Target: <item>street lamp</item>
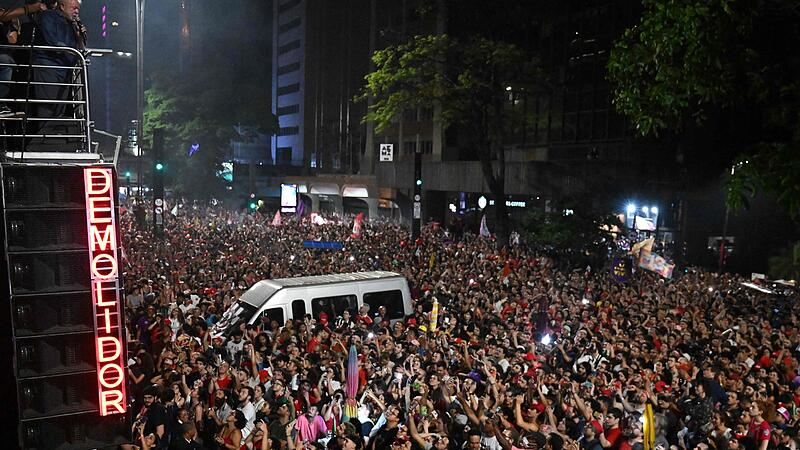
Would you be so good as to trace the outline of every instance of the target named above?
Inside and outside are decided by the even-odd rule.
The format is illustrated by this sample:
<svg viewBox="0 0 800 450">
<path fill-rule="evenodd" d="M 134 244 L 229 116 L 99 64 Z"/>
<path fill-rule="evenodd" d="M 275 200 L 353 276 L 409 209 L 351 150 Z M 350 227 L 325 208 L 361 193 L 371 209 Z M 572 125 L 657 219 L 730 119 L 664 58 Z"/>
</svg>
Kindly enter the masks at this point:
<svg viewBox="0 0 800 450">
<path fill-rule="evenodd" d="M 137 136 L 139 140 L 139 150 L 137 158 L 138 163 L 137 180 L 138 187 L 137 196 L 141 201 L 142 183 L 142 152 L 144 96 L 143 54 L 144 50 L 143 40 L 144 36 L 144 13 L 146 0 L 135 0 L 136 4 L 136 53 L 137 75 Z"/>
</svg>

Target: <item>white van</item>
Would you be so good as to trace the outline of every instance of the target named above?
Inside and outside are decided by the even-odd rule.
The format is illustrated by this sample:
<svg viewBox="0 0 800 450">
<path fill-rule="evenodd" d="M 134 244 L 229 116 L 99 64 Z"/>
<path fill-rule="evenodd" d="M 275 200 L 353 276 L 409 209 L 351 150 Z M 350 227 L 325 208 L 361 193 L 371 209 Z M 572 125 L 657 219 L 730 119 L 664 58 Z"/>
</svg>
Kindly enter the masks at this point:
<svg viewBox="0 0 800 450">
<path fill-rule="evenodd" d="M 326 313 L 330 324 L 348 308 L 353 318 L 362 304 L 370 304 L 370 315 L 375 314 L 380 306 L 385 306 L 387 310 L 387 318 L 393 321 L 401 320 L 412 313 L 413 308 L 407 281 L 403 276 L 393 272 L 373 271 L 341 274 L 265 280 L 258 282 L 243 294 L 240 299 L 231 306 L 211 329 L 212 337 L 226 336 L 243 324 L 260 324 L 263 316 L 276 321 L 282 325 L 289 319 L 302 320 L 308 313 L 318 321 L 321 313 Z"/>
</svg>

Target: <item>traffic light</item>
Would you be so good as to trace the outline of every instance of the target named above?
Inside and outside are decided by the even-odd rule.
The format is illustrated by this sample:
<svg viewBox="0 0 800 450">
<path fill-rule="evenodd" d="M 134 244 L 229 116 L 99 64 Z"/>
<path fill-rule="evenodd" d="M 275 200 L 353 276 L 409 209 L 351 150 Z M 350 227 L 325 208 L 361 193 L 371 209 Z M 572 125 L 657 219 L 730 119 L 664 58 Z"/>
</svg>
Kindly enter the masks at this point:
<svg viewBox="0 0 800 450">
<path fill-rule="evenodd" d="M 155 128 L 153 131 L 153 139 L 152 152 L 155 170 L 153 174 L 153 227 L 154 235 L 157 239 L 163 237 L 164 222 L 165 218 L 164 210 L 165 206 L 164 177 L 164 171 L 165 167 L 163 162 L 164 146 L 164 132 L 163 128 Z"/>
<path fill-rule="evenodd" d="M 249 208 L 254 211 L 257 209 L 257 203 L 255 201 L 251 201 L 249 204 Z"/>
<path fill-rule="evenodd" d="M 422 183 L 422 179 L 418 179 L 420 178 L 416 179 L 416 185 L 418 186 L 422 186 L 423 182 Z"/>
</svg>

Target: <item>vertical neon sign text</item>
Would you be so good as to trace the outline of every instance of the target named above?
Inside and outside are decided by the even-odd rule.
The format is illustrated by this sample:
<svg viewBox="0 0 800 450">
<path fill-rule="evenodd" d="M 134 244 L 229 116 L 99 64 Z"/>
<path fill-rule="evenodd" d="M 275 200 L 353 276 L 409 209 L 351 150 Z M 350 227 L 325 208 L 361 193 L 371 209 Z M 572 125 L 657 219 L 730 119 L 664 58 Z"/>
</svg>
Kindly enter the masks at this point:
<svg viewBox="0 0 800 450">
<path fill-rule="evenodd" d="M 99 406 L 100 416 L 123 413 L 126 409 L 124 350 L 122 337 L 119 270 L 117 254 L 118 239 L 116 233 L 113 175 L 111 168 L 99 167 L 84 168 L 84 177 L 86 197 L 86 206 L 92 298 L 94 308 Z"/>
</svg>

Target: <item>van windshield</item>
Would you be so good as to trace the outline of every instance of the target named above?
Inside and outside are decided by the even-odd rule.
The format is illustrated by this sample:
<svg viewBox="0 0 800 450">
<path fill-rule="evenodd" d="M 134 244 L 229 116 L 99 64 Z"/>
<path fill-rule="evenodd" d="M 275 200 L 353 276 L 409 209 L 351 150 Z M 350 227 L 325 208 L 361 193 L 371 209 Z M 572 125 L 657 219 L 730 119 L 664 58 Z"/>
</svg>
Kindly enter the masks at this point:
<svg viewBox="0 0 800 450">
<path fill-rule="evenodd" d="M 257 307 L 261 306 L 277 291 L 274 287 L 267 283 L 262 281 L 254 285 L 241 296 L 240 301 L 248 303 Z"/>
<path fill-rule="evenodd" d="M 215 324 L 212 329 L 212 337 L 227 336 L 241 324 L 247 323 L 253 316 L 258 308 L 241 300 L 239 300 L 232 305 Z"/>
</svg>

